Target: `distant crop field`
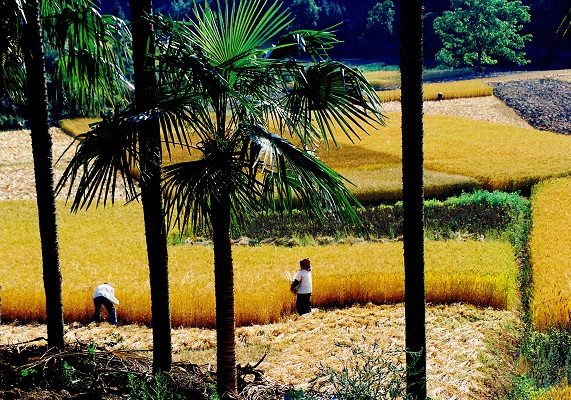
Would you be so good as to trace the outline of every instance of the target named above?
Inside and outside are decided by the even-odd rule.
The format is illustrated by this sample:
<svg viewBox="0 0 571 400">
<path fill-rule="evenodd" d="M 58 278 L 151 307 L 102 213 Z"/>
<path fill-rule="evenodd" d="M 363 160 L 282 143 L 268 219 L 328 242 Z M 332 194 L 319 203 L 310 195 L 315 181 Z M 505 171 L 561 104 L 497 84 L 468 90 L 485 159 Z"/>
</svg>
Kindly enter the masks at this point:
<svg viewBox="0 0 571 400">
<path fill-rule="evenodd" d="M 458 117 L 427 114 L 424 118 L 425 135 L 424 142 L 425 168 L 427 172 L 436 172 L 473 178 L 481 184 L 484 189 L 509 191 L 527 189 L 533 184 L 548 178 L 569 175 L 571 171 L 571 137 L 555 133 L 522 128 L 510 125 Z M 368 135 L 362 135 L 360 140 L 353 143 L 341 132 L 336 133 L 339 146 L 320 150 L 317 155 L 328 165 L 335 169 L 353 177 L 352 182 L 359 188 L 362 182 L 371 182 L 371 178 L 383 168 L 399 166 L 402 149 L 400 124 L 401 120 L 401 113 L 389 113 L 386 127 L 369 130 Z M 383 182 L 379 181 L 377 189 L 382 190 Z M 358 175 L 349 171 L 360 171 Z"/>
<path fill-rule="evenodd" d="M 404 301 L 404 280 L 401 242 L 390 242 L 298 247 L 259 246 L 253 247 L 234 246 L 237 325 L 247 325 L 276 321 L 294 310 L 294 297 L 289 291 L 289 278 L 297 269 L 299 258 L 310 257 L 314 264 L 314 305 L 318 307 L 335 307 L 358 303 L 392 303 Z M 64 310 L 66 321 L 88 321 L 93 310 L 91 297 L 93 289 L 99 282 L 108 281 L 114 285 L 120 300 L 119 317 L 122 323 L 151 323 L 148 271 L 140 204 L 119 205 L 71 214 L 63 204 L 59 204 L 59 221 Z M 427 301 L 437 303 L 463 302 L 502 309 L 513 307 L 517 266 L 510 244 L 498 241 L 428 241 L 426 247 Z M 0 201 L 0 233 L 5 239 L 0 244 L 3 267 L 0 271 L 2 319 L 26 321 L 42 321 L 45 315 L 45 301 L 42 280 L 41 261 L 35 204 L 30 201 Z M 213 326 L 215 317 L 214 304 L 213 255 L 211 246 L 191 245 L 178 245 L 169 247 L 172 319 L 174 326 Z"/>
<path fill-rule="evenodd" d="M 541 184 L 535 189 L 532 199 L 532 212 L 533 226 L 530 244 L 531 258 L 533 269 L 533 289 L 532 318 L 537 327 L 541 329 L 560 325 L 567 326 L 571 321 L 571 236 L 569 230 L 571 223 L 571 215 L 569 207 L 571 196 L 571 177 L 549 181 Z"/>
<path fill-rule="evenodd" d="M 522 128 L 510 125 L 450 116 L 426 114 L 424 118 L 425 124 L 425 169 L 426 173 L 425 192 L 429 197 L 443 197 L 463 190 L 468 191 L 479 188 L 490 190 L 528 190 L 535 183 L 548 178 L 564 176 L 571 173 L 571 138 L 560 134 Z M 360 200 L 366 202 L 399 200 L 402 196 L 401 171 L 401 149 L 400 113 L 388 113 L 387 126 L 369 130 L 353 143 L 341 132 L 335 132 L 339 147 L 331 146 L 329 150 L 323 148 L 318 151 L 319 157 L 327 164 L 348 178 L 355 185 L 350 187 Z M 175 160 L 183 157 L 177 149 Z"/>
<path fill-rule="evenodd" d="M 389 66 L 376 64 L 357 65 L 353 65 L 361 70 L 368 81 L 374 86 L 378 88 L 385 88 L 400 85 L 401 81 L 400 71 L 398 66 Z M 429 69 L 423 71 L 423 77 L 424 81 L 446 81 L 450 82 L 466 80 L 474 73 L 472 69 L 467 68 L 465 69 Z"/>
<path fill-rule="evenodd" d="M 423 85 L 423 99 L 426 101 L 432 101 L 440 99 L 445 100 L 463 98 L 492 96 L 493 92 L 492 87 L 488 85 L 486 81 L 481 79 L 474 79 L 472 80 L 466 80 L 445 82 L 433 83 L 427 83 Z M 382 101 L 401 101 L 401 89 L 380 90 L 378 93 Z"/>
</svg>

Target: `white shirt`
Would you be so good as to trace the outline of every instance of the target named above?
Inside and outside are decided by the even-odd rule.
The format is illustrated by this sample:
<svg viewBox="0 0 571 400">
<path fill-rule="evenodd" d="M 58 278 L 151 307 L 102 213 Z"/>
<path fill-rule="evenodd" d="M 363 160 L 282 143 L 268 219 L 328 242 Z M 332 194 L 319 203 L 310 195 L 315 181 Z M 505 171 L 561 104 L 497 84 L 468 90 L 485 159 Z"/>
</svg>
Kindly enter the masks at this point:
<svg viewBox="0 0 571 400">
<path fill-rule="evenodd" d="M 304 269 L 300 269 L 297 274 L 295 278 L 296 281 L 297 279 L 300 283 L 298 287 L 297 294 L 308 294 L 312 293 L 312 278 L 311 271 L 306 270 Z"/>
<path fill-rule="evenodd" d="M 116 304 L 120 304 L 119 303 L 118 299 L 116 299 L 114 293 L 114 289 L 111 285 L 107 284 L 102 284 L 98 286 L 97 286 L 93 295 L 93 299 L 94 298 L 102 296 L 106 298 L 112 302 Z"/>
</svg>

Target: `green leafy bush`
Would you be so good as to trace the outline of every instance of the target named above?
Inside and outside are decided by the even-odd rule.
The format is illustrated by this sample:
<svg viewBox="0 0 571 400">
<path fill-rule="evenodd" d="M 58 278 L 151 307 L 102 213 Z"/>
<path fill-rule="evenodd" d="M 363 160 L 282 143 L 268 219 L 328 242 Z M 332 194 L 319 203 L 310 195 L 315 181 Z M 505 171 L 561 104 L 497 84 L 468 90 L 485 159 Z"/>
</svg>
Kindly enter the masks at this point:
<svg viewBox="0 0 571 400">
<path fill-rule="evenodd" d="M 545 332 L 532 331 L 527 336 L 522 344 L 521 349 L 522 357 L 531 367 L 527 373 L 527 376 L 537 388 L 547 388 L 571 381 L 571 333 L 568 329 L 564 329 L 560 327 L 551 327 Z"/>
<path fill-rule="evenodd" d="M 369 344 L 364 337 L 362 342 L 353 341 L 349 344 L 336 343 L 337 348 L 342 352 L 349 352 L 349 357 L 332 354 L 338 361 L 337 365 L 331 366 L 321 363 L 320 371 L 312 380 L 311 390 L 331 396 L 335 399 L 342 400 L 402 399 L 406 399 L 406 366 L 402 361 L 405 351 L 398 351 L 382 350 L 377 342 Z"/>
</svg>

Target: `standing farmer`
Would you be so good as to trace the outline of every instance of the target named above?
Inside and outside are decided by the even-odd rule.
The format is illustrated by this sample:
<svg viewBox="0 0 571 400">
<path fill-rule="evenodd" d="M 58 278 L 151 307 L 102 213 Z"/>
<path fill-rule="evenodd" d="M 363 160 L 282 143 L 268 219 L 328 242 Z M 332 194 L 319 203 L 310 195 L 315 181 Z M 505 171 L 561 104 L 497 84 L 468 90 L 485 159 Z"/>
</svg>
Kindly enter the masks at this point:
<svg viewBox="0 0 571 400">
<path fill-rule="evenodd" d="M 300 269 L 291 285 L 291 291 L 297 294 L 296 307 L 298 314 L 301 315 L 311 312 L 312 277 L 310 261 L 309 258 L 300 259 Z"/>
<path fill-rule="evenodd" d="M 95 310 L 93 318 L 94 321 L 99 322 L 101 321 L 101 306 L 103 305 L 108 312 L 110 319 L 110 324 L 117 326 L 117 317 L 116 310 L 114 304 L 119 304 L 118 300 L 115 296 L 115 291 L 113 287 L 106 282 L 105 283 L 98 285 L 94 291 L 93 298 Z"/>
</svg>

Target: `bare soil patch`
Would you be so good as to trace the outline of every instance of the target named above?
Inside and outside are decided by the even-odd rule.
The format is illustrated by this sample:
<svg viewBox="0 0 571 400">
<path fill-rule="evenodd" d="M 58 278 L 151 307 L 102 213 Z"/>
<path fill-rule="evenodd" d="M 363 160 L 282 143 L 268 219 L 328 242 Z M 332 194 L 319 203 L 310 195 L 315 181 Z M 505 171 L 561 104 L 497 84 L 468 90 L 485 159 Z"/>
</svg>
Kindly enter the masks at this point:
<svg viewBox="0 0 571 400">
<path fill-rule="evenodd" d="M 536 129 L 571 135 L 571 82 L 558 79 L 542 79 L 533 79 L 491 83 L 494 87 L 494 95 L 515 111 L 520 116 Z"/>
</svg>

